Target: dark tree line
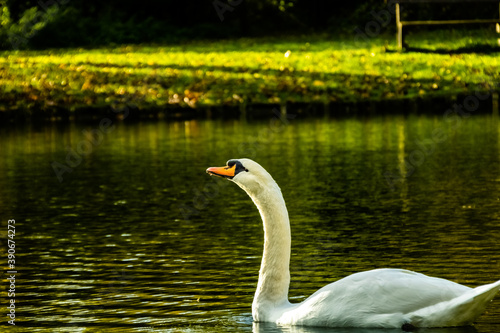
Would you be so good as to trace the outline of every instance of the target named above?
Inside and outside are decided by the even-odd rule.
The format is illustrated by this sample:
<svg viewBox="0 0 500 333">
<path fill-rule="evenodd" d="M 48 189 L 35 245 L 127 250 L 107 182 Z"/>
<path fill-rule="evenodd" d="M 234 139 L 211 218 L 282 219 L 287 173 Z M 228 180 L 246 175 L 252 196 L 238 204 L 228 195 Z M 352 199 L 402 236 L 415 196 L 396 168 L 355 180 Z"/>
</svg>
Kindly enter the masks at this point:
<svg viewBox="0 0 500 333">
<path fill-rule="evenodd" d="M 174 42 L 185 40 L 210 38 L 210 39 L 252 36 L 295 34 L 308 34 L 318 32 L 354 33 L 356 27 L 362 27 L 368 22 L 375 19 L 374 13 L 387 8 L 387 4 L 382 0 L 199 0 L 191 1 L 167 0 L 0 0 L 1 10 L 0 44 L 3 49 L 90 46 L 129 43 Z M 409 9 L 407 14 L 417 18 L 446 18 L 451 15 L 466 17 L 474 16 L 485 17 L 498 10 L 496 6 L 490 8 L 471 5 L 467 6 L 455 6 L 449 5 L 421 5 Z"/>
</svg>

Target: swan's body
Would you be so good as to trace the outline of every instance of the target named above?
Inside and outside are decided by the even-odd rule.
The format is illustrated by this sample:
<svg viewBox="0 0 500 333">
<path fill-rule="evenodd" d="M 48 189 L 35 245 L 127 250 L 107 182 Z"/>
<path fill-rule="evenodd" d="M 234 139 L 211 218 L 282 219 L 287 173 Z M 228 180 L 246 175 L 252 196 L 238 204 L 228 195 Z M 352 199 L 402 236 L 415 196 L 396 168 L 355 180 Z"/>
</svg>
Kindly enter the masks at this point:
<svg viewBox="0 0 500 333">
<path fill-rule="evenodd" d="M 332 327 L 370 327 L 391 328 L 408 327 L 436 327 L 469 325 L 482 313 L 488 303 L 500 289 L 500 281 L 473 289 L 447 280 L 431 277 L 410 271 L 398 269 L 379 269 L 354 274 L 323 287 L 301 303 L 291 304 L 288 300 L 288 291 L 290 280 L 289 267 L 291 243 L 290 226 L 286 206 L 280 189 L 269 173 L 254 161 L 248 159 L 228 160 L 228 167 L 208 168 L 208 173 L 230 179 L 247 192 L 260 211 L 264 226 L 265 238 L 263 255 L 257 288 L 252 307 L 252 314 L 255 322 L 272 322 L 283 325 L 327 326 Z"/>
</svg>

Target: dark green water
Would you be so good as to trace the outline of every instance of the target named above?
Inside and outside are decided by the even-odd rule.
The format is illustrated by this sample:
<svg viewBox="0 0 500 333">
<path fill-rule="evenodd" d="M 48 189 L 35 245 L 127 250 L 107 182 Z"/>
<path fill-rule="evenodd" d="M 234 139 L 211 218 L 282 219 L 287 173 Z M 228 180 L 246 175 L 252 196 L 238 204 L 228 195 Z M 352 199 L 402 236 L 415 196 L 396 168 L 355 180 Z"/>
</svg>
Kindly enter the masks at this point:
<svg viewBox="0 0 500 333">
<path fill-rule="evenodd" d="M 47 125 L 0 129 L 0 213 L 4 270 L 7 270 L 7 220 L 16 219 L 16 327 L 8 329 L 21 332 L 77 332 L 170 331 L 326 332 L 320 329 L 290 328 L 251 324 L 251 304 L 259 268 L 263 233 L 259 213 L 245 193 L 228 181 L 208 176 L 205 171 L 208 166 L 222 166 L 230 158 L 248 157 L 256 160 L 271 173 L 284 192 L 292 222 L 291 301 L 301 301 L 320 287 L 352 273 L 382 267 L 404 268 L 474 286 L 500 280 L 500 128 L 498 117 L 480 114 L 448 122 L 440 116 L 389 116 L 336 119 L 299 117 L 285 121 L 267 119 L 257 121 L 221 120 L 145 123 L 118 122 L 105 133 L 83 134 L 99 128 L 99 122 L 82 125 Z M 500 298 L 492 302 L 476 326 L 477 332 L 500 332 Z M 2 324 L 5 328 L 8 284 L 4 274 L 2 293 Z M 382 332 L 370 330 L 332 330 L 328 332 Z M 427 332 L 470 332 L 455 330 L 428 330 Z M 55 174 L 52 164 L 58 166 L 62 182 Z M 69 150 L 86 156 L 68 156 Z"/>
</svg>

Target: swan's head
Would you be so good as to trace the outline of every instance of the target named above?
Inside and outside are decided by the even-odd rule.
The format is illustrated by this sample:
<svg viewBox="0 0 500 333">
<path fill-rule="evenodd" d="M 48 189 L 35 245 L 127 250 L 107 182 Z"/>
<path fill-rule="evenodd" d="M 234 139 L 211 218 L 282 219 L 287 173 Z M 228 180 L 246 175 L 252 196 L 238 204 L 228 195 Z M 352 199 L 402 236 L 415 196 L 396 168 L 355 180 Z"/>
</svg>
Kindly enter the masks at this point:
<svg viewBox="0 0 500 333">
<path fill-rule="evenodd" d="M 239 159 L 232 159 L 228 161 L 226 166 L 222 167 L 212 167 L 205 170 L 211 175 L 222 177 L 230 180 L 237 184 L 249 194 L 256 194 L 267 188 L 277 187 L 276 183 L 269 173 L 264 168 L 254 161 L 246 158 Z"/>
</svg>

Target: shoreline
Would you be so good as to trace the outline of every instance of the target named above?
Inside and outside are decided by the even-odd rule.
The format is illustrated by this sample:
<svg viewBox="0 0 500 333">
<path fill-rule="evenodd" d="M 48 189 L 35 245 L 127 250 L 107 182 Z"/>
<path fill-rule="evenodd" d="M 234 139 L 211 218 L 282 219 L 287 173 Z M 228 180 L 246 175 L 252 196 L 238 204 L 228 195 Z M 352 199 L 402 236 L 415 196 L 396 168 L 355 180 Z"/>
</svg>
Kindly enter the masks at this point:
<svg viewBox="0 0 500 333">
<path fill-rule="evenodd" d="M 446 96 L 433 96 L 384 100 L 370 100 L 354 102 L 331 102 L 327 103 L 315 102 L 259 103 L 247 105 L 242 104 L 235 106 L 204 106 L 193 108 L 189 107 L 175 106 L 149 108 L 130 104 L 117 107 L 109 106 L 98 106 L 82 107 L 71 110 L 67 108 L 43 108 L 15 109 L 0 111 L 0 126 L 12 124 L 18 124 L 34 122 L 73 123 L 80 123 L 108 118 L 113 120 L 136 121 L 176 121 L 202 119 L 254 119 L 267 118 L 277 114 L 292 114 L 301 115 L 306 117 L 315 116 L 346 117 L 386 115 L 434 114 L 439 116 L 454 105 L 462 103 L 469 96 L 473 96 L 474 92 L 469 94 L 462 94 Z M 474 112 L 485 114 L 498 112 L 500 89 L 487 92 L 480 92 L 486 96 Z"/>
</svg>

